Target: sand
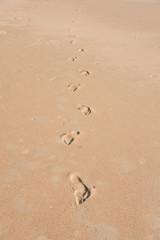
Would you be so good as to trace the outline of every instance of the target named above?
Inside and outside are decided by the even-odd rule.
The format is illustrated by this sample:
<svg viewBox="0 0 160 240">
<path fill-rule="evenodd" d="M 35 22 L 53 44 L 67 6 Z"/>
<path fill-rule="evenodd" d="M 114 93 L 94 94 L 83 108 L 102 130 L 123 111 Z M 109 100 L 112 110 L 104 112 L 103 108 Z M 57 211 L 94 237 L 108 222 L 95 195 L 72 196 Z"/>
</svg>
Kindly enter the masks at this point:
<svg viewBox="0 0 160 240">
<path fill-rule="evenodd" d="M 36 0 L 0 0 L 0 138 L 1 153 L 0 166 L 0 240 L 160 240 L 160 97 L 160 1 L 108 0 Z"/>
</svg>

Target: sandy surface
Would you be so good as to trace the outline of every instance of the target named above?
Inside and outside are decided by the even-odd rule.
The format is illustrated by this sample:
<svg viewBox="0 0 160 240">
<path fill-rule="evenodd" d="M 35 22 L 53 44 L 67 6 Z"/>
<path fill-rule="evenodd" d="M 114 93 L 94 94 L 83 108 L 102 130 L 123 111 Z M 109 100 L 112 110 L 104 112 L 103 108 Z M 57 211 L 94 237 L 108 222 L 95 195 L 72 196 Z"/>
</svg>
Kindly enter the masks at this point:
<svg viewBox="0 0 160 240">
<path fill-rule="evenodd" d="M 160 240 L 160 5 L 160 1 L 80 0 L 0 0 L 0 133 L 1 158 L 0 163 L 0 240 Z"/>
</svg>

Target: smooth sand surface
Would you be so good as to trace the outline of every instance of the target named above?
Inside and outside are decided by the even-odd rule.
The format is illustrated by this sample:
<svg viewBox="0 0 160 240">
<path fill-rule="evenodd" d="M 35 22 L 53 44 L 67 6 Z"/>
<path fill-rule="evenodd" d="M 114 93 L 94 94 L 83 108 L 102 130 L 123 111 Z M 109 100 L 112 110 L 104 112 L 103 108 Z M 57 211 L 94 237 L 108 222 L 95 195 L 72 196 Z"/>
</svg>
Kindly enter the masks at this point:
<svg viewBox="0 0 160 240">
<path fill-rule="evenodd" d="M 1 158 L 0 163 L 0 240 L 160 240 L 160 1 L 93 0 L 0 0 L 0 134 Z"/>
</svg>

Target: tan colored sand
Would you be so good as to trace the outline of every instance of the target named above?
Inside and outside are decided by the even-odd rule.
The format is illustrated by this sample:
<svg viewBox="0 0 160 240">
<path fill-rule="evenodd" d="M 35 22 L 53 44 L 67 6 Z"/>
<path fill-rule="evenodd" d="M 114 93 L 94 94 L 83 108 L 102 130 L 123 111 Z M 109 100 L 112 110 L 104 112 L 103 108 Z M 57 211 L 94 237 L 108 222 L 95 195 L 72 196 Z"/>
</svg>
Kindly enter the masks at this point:
<svg viewBox="0 0 160 240">
<path fill-rule="evenodd" d="M 160 240 L 160 83 L 160 1 L 86 0 L 65 0 L 61 1 L 43 0 L 0 0 L 0 7 L 0 133 L 1 158 L 0 163 L 0 239 L 5 240 Z M 68 145 L 63 143 L 63 137 L 69 133 L 74 140 Z M 91 110 L 90 114 L 83 114 L 82 108 L 76 106 L 86 106 Z M 92 195 L 92 188 L 96 189 L 96 193 Z"/>
</svg>

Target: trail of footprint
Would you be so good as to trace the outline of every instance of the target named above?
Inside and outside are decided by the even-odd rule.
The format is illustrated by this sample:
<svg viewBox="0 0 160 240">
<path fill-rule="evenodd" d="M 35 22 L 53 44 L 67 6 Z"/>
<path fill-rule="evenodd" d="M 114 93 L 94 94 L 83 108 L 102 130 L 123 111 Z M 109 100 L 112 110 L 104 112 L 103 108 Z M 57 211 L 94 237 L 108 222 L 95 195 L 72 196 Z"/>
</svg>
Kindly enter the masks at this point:
<svg viewBox="0 0 160 240">
<path fill-rule="evenodd" d="M 71 32 L 68 36 L 70 40 L 68 42 L 72 44 L 73 42 L 74 44 L 74 42 L 77 37 L 75 34 L 71 34 Z M 70 28 L 69 31 L 70 33 Z"/>
<path fill-rule="evenodd" d="M 90 107 L 83 105 L 78 105 L 78 109 L 82 114 L 87 115 L 91 114 L 91 110 Z"/>
<path fill-rule="evenodd" d="M 70 131 L 72 132 L 65 133 L 60 136 L 63 143 L 67 145 L 73 144 L 71 143 L 76 139 L 79 134 L 80 136 L 80 132 L 78 131 Z"/>
<path fill-rule="evenodd" d="M 90 190 L 82 181 L 81 178 L 74 174 L 71 173 L 69 174 L 70 184 L 74 192 L 76 204 L 79 205 L 86 201 L 88 198 L 94 195 L 95 195 L 96 191 L 96 189 L 94 185 Z"/>
<path fill-rule="evenodd" d="M 80 84 L 70 84 L 68 87 L 68 88 L 71 92 L 75 92 L 80 86 Z"/>
</svg>

